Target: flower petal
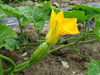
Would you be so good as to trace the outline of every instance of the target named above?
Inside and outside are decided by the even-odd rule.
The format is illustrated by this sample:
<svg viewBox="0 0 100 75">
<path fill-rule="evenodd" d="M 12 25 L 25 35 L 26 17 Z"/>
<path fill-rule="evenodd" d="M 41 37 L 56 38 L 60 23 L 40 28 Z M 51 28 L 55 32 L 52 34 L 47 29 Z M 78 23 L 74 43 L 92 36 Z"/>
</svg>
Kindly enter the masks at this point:
<svg viewBox="0 0 100 75">
<path fill-rule="evenodd" d="M 65 32 L 67 34 L 71 34 L 71 35 L 79 33 L 78 29 L 77 28 L 77 23 L 76 25 L 77 19 L 76 18 L 70 19 L 65 18 L 65 21 L 63 20 L 63 33 Z M 65 22 L 66 20 L 66 23 L 64 23 Z M 66 34 L 62 34 L 64 35 Z"/>
<path fill-rule="evenodd" d="M 58 13 L 57 16 L 57 20 L 58 20 L 62 21 L 64 17 L 63 12 L 64 11 L 62 11 Z"/>
<path fill-rule="evenodd" d="M 56 12 L 55 14 L 54 10 L 52 10 L 50 21 L 50 29 L 49 27 L 50 31 L 54 28 L 54 27 L 56 23 L 55 18 L 56 20 Z"/>
<path fill-rule="evenodd" d="M 48 33 L 46 37 L 46 42 L 53 45 L 53 44 L 57 44 L 56 43 L 60 38 L 61 37 L 58 33 L 58 27 L 57 22 L 54 28 L 49 35 Z"/>
</svg>

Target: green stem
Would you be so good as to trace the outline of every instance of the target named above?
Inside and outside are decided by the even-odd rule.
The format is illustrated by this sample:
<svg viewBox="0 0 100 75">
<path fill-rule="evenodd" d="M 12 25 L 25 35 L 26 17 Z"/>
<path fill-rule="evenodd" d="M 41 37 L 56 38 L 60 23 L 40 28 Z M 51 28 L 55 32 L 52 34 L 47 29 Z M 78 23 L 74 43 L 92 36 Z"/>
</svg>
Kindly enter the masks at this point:
<svg viewBox="0 0 100 75">
<path fill-rule="evenodd" d="M 26 62 L 19 65 L 15 67 L 15 70 L 14 68 L 13 73 L 19 72 L 25 69 L 34 64 L 35 63 L 28 63 L 31 61 L 26 61 Z M 10 68 L 6 70 L 4 70 L 4 72 L 8 72 L 8 70 L 12 69 Z"/>
<path fill-rule="evenodd" d="M 27 64 L 26 64 L 19 68 L 14 70 L 13 73 L 19 72 L 25 69 L 34 64 L 35 63 L 30 63 L 28 60 Z"/>
<path fill-rule="evenodd" d="M 65 41 L 77 39 L 80 37 L 75 37 L 73 38 L 69 38 L 61 40 L 60 43 L 61 44 Z"/>
<path fill-rule="evenodd" d="M 86 43 L 97 40 L 97 38 L 94 39 L 83 41 L 78 42 L 78 44 L 81 43 Z"/>
<path fill-rule="evenodd" d="M 28 44 L 20 44 L 23 46 L 28 46 L 35 45 L 39 45 L 39 43 L 30 43 Z"/>
<path fill-rule="evenodd" d="M 81 40 L 85 37 L 93 34 L 91 33 L 87 33 L 89 34 L 84 35 L 75 42 L 74 45 L 75 45 Z"/>
<path fill-rule="evenodd" d="M 39 42 L 41 45 L 41 42 L 40 33 L 38 29 L 37 32 L 38 30 L 38 36 Z"/>
<path fill-rule="evenodd" d="M 17 69 L 27 64 L 29 61 L 27 61 L 15 67 L 15 72 L 16 70 Z M 8 68 L 10 69 L 4 70 L 4 72 L 9 72 L 6 70 L 10 70 L 12 68 Z"/>
<path fill-rule="evenodd" d="M 0 54 L 0 58 L 2 58 L 8 61 L 12 64 L 12 68 L 4 70 L 2 71 L 10 73 L 15 69 L 15 63 L 9 58 Z"/>
<path fill-rule="evenodd" d="M 65 46 L 58 47 L 48 52 L 48 54 L 52 52 L 65 47 L 74 45 L 78 44 L 79 41 L 85 37 L 92 34 L 93 33 L 88 33 L 90 34 L 87 34 L 78 39 L 77 41 L 69 44 L 63 45 Z"/>
<path fill-rule="evenodd" d="M 23 39 L 23 43 L 25 43 L 25 39 L 24 35 L 21 24 L 20 19 L 21 18 L 17 18 L 19 23 L 20 28 L 22 37 Z"/>
<path fill-rule="evenodd" d="M 79 39 L 81 37 L 79 36 L 80 37 L 69 38 L 61 40 L 60 43 L 61 44 L 65 41 L 74 40 L 75 39 Z M 92 37 L 94 35 L 89 35 Z"/>
<path fill-rule="evenodd" d="M 88 34 L 89 32 L 89 25 L 88 27 Z"/>
<path fill-rule="evenodd" d="M 16 0 L 12 3 L 19 2 L 17 3 L 22 3 L 20 1 Z"/>
<path fill-rule="evenodd" d="M 11 7 L 11 0 L 9 0 L 9 4 Z"/>
<path fill-rule="evenodd" d="M 52 52 L 60 49 L 65 47 L 74 45 L 74 41 L 73 43 L 67 44 L 63 46 L 55 48 L 55 49 L 49 51 L 48 54 Z"/>
<path fill-rule="evenodd" d="M 15 69 L 17 69 L 23 66 L 24 65 L 25 65 L 30 61 L 27 61 L 15 67 Z"/>
<path fill-rule="evenodd" d="M 56 50 L 69 46 L 73 46 L 75 42 L 72 43 L 68 44 L 67 44 L 63 46 L 59 47 L 56 48 L 48 52 L 48 54 L 54 51 L 58 51 Z M 79 41 L 78 44 L 81 43 L 85 43 L 90 42 L 98 39 L 95 39 L 97 38 L 89 40 L 83 41 Z"/>
<path fill-rule="evenodd" d="M 86 29 L 88 24 L 86 20 L 86 22 L 85 27 L 83 35 L 87 34 L 86 33 Z"/>
</svg>

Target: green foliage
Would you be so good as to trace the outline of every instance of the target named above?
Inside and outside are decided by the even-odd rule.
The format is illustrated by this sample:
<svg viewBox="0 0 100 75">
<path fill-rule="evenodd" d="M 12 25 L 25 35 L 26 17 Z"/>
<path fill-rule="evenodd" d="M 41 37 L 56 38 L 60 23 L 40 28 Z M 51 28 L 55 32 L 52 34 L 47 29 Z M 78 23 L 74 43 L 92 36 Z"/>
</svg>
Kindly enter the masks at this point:
<svg viewBox="0 0 100 75">
<path fill-rule="evenodd" d="M 5 3 L 9 2 L 9 0 L 0 0 L 3 1 Z"/>
<path fill-rule="evenodd" d="M 43 8 L 45 8 L 54 9 L 54 8 L 51 3 L 52 2 L 43 3 L 42 1 L 43 6 L 44 4 Z"/>
<path fill-rule="evenodd" d="M 4 4 L 5 3 L 1 0 L 0 0 L 0 4 Z"/>
<path fill-rule="evenodd" d="M 5 39 L 6 43 L 5 48 L 11 50 L 9 51 L 13 51 L 15 49 L 20 49 L 19 44 L 20 42 L 19 41 L 15 41 L 14 38 L 7 38 L 9 39 Z"/>
<path fill-rule="evenodd" d="M 5 39 L 17 36 L 17 34 L 10 28 L 2 24 L 0 24 L 0 48 L 1 48 L 6 45 L 6 43 Z"/>
<path fill-rule="evenodd" d="M 9 6 L 7 8 L 7 5 L 0 5 L 0 8 L 6 12 L 7 13 L 11 13 L 12 14 L 18 19 L 22 17 L 23 18 L 22 23 L 22 25 L 26 25 L 30 23 L 34 23 L 35 24 L 34 27 L 39 30 L 40 28 L 41 30 L 44 26 L 45 22 L 45 20 L 49 20 L 50 19 L 51 9 L 48 9 L 40 7 L 26 6 L 13 9 L 13 8 Z"/>
<path fill-rule="evenodd" d="M 67 18 L 77 18 L 77 23 L 81 23 L 86 20 L 87 20 L 87 16 L 86 18 L 85 13 L 84 11 L 73 10 L 72 12 L 68 11 L 64 11 L 64 17 Z"/>
<path fill-rule="evenodd" d="M 91 61 L 91 62 L 86 73 L 88 75 L 100 75 L 100 61 L 92 60 Z"/>
<path fill-rule="evenodd" d="M 1 58 L 0 61 L 0 75 L 3 75 L 2 63 Z"/>
<path fill-rule="evenodd" d="M 16 1 L 17 2 L 21 2 L 19 1 L 24 2 L 29 0 L 0 0 L 3 1 L 5 3 L 12 2 Z"/>
<path fill-rule="evenodd" d="M 34 1 L 42 2 L 47 1 L 51 1 L 49 0 L 31 0 Z"/>
<path fill-rule="evenodd" d="M 7 16 L 5 12 L 4 11 L 0 9 L 0 21 L 1 21 Z"/>
<path fill-rule="evenodd" d="M 1 9 L 6 13 L 13 13 L 14 8 L 11 7 L 11 6 L 0 4 L 0 9 Z"/>
<path fill-rule="evenodd" d="M 72 10 L 74 11 L 66 11 L 62 12 L 64 13 L 64 18 L 77 18 L 77 23 L 81 23 L 86 20 L 87 20 L 87 16 L 86 18 L 85 13 L 84 11 Z M 60 11 L 62 10 L 56 9 L 54 9 L 57 15 Z"/>
<path fill-rule="evenodd" d="M 71 6 L 72 10 L 77 10 L 84 11 L 86 16 L 88 19 L 89 20 L 93 18 L 95 18 L 95 16 L 100 16 L 100 8 L 96 8 L 83 5 L 77 5 L 79 6 L 72 7 Z"/>
<path fill-rule="evenodd" d="M 15 17 L 20 18 L 22 17 L 23 18 L 22 23 L 22 25 L 28 25 L 30 23 L 34 23 L 35 25 L 34 26 L 37 30 L 42 29 L 43 29 L 45 22 L 45 20 L 49 21 L 50 19 L 51 12 L 52 8 L 50 3 L 48 3 L 46 4 L 45 3 L 43 7 L 45 8 L 40 7 L 26 6 L 13 9 L 12 7 L 5 5 L 0 5 L 0 8 L 6 12 L 6 13 L 10 13 L 14 15 Z M 67 11 L 64 11 L 64 17 L 67 18 L 77 18 L 78 19 L 77 22 L 80 23 L 87 19 L 85 16 L 85 13 L 83 11 L 79 11 L 75 10 L 71 12 Z M 55 12 L 57 13 L 61 11 L 62 10 L 56 10 L 55 8 Z M 47 5 L 48 4 L 48 7 Z M 46 7 L 47 6 L 47 9 Z"/>
<path fill-rule="evenodd" d="M 95 20 L 95 27 L 93 33 L 93 34 L 99 41 L 100 43 L 100 20 L 99 22 L 98 17 L 96 17 Z"/>
</svg>

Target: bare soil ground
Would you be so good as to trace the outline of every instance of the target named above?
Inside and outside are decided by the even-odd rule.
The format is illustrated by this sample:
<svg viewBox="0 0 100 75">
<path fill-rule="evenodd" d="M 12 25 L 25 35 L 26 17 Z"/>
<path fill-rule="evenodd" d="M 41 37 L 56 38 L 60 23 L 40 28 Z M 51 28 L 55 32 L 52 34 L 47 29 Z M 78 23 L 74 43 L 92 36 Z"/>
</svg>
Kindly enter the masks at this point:
<svg viewBox="0 0 100 75">
<path fill-rule="evenodd" d="M 61 49 L 57 51 L 51 53 L 45 56 L 45 58 L 39 62 L 22 71 L 18 73 L 13 74 L 16 75 L 86 75 L 85 73 L 92 58 L 93 59 L 100 61 L 100 45 L 99 47 L 100 43 L 96 40 L 92 42 L 79 44 L 75 46 L 69 46 Z M 14 51 L 16 52 L 18 57 L 14 58 L 16 57 L 12 58 L 17 60 L 14 60 L 16 64 L 17 65 L 30 59 L 31 56 L 33 52 L 32 50 L 36 50 L 38 46 L 27 46 L 26 49 L 22 47 L 20 48 L 22 48 L 22 52 L 21 52 L 17 50 Z M 58 3 L 60 8 L 63 8 L 72 6 L 81 5 L 79 4 L 94 3 L 99 2 L 99 0 L 67 0 L 67 2 L 60 0 L 50 0 L 52 4 L 55 2 L 57 2 Z M 52 46 L 51 49 L 53 49 L 59 46 L 61 46 L 75 41 L 77 40 L 68 40 L 70 41 L 66 41 L 66 43 L 59 45 Z M 82 36 L 80 35 L 65 35 L 67 36 L 63 36 L 62 39 L 66 38 L 70 38 L 78 36 Z M 66 68 L 63 66 L 62 61 L 67 62 L 69 66 L 70 67 Z M 8 50 L 2 50 L 4 51 L 0 51 L 1 54 L 6 55 L 7 55 Z M 6 67 L 11 64 L 9 64 L 9 63 L 5 61 L 5 67 Z M 21 55 L 26 52 L 29 53 L 25 56 L 21 56 Z M 80 32 L 83 32 L 84 28 L 84 27 L 82 28 L 81 26 Z M 84 24 L 82 23 L 81 23 L 82 25 Z M 7 75 L 6 72 L 5 75 Z"/>
</svg>

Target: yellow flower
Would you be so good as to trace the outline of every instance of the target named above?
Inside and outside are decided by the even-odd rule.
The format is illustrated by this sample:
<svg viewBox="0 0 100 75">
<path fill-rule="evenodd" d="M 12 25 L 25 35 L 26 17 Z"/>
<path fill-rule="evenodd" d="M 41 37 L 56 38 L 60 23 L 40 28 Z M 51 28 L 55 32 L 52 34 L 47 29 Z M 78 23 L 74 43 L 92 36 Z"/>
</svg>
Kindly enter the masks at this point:
<svg viewBox="0 0 100 75">
<path fill-rule="evenodd" d="M 52 45 L 57 43 L 57 42 L 60 38 L 62 36 L 67 34 L 71 34 L 71 35 L 79 33 L 78 29 L 77 28 L 77 23 L 76 25 L 77 19 L 75 18 L 70 19 L 68 18 L 64 18 L 63 11 L 62 11 L 57 14 L 53 11 L 55 10 L 52 10 L 51 14 L 50 25 L 49 30 L 46 36 L 46 42 Z"/>
</svg>

